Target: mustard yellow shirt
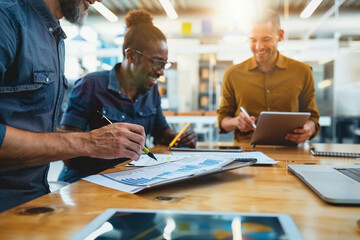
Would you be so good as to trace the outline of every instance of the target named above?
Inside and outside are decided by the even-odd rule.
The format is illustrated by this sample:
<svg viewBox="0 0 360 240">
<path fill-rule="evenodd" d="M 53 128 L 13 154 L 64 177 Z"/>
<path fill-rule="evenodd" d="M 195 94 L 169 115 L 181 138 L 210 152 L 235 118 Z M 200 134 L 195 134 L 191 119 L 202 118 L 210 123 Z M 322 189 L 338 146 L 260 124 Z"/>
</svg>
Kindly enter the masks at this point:
<svg viewBox="0 0 360 240">
<path fill-rule="evenodd" d="M 266 74 L 261 72 L 254 57 L 250 58 L 239 64 L 232 66 L 226 70 L 223 79 L 221 104 L 217 111 L 218 115 L 218 122 L 220 133 L 226 132 L 222 129 L 220 124 L 224 117 L 234 117 L 239 115 L 240 111 L 240 106 L 244 107 L 250 116 L 255 116 L 257 122 L 261 111 L 299 112 L 311 112 L 310 120 L 314 122 L 316 126 L 316 132 L 312 137 L 316 136 L 320 130 L 318 109 L 315 100 L 315 93 L 314 82 L 311 68 L 308 64 L 297 61 L 279 54 L 275 67 L 271 72 Z M 247 133 L 243 133 L 236 129 L 234 133 L 234 142 L 240 142 L 247 141 L 251 138 L 252 132 Z"/>
</svg>

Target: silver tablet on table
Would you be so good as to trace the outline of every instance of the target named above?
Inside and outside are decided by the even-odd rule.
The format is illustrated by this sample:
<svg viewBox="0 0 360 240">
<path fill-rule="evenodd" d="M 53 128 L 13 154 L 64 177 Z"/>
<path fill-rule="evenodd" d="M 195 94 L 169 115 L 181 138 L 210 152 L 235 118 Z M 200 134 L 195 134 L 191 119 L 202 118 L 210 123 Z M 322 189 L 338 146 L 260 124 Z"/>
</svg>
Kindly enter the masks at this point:
<svg viewBox="0 0 360 240">
<path fill-rule="evenodd" d="M 276 112 L 264 111 L 260 113 L 260 114 L 255 131 L 250 141 L 253 146 L 258 145 L 297 145 L 294 142 L 286 140 L 285 139 L 286 134 L 291 132 L 297 128 L 302 128 L 310 116 L 310 112 Z"/>
</svg>

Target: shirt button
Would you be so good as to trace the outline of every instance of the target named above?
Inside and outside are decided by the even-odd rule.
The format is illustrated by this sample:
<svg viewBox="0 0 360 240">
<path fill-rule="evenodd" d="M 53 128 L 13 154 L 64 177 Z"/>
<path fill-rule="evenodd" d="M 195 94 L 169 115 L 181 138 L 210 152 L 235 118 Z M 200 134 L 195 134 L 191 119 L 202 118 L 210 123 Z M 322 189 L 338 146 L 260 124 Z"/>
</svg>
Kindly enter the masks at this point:
<svg viewBox="0 0 360 240">
<path fill-rule="evenodd" d="M 104 116 L 106 113 L 106 111 L 104 109 L 103 112 Z"/>
<path fill-rule="evenodd" d="M 142 116 L 144 114 L 141 112 L 138 113 Z"/>
<path fill-rule="evenodd" d="M 270 91 L 271 90 L 267 89 L 267 93 L 270 93 Z"/>
<path fill-rule="evenodd" d="M 53 28 L 50 27 L 49 30 L 51 32 L 53 32 Z"/>
<path fill-rule="evenodd" d="M 46 82 L 49 82 L 49 78 L 46 78 Z"/>
<path fill-rule="evenodd" d="M 122 116 L 123 120 L 125 117 L 123 114 Z"/>
</svg>

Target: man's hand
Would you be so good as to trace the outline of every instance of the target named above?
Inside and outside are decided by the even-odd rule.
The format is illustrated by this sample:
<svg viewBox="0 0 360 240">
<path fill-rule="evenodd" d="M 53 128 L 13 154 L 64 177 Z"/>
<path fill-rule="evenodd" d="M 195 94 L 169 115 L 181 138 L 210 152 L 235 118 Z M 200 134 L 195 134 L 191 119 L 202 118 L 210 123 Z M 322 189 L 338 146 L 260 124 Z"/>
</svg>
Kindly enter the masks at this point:
<svg viewBox="0 0 360 240">
<path fill-rule="evenodd" d="M 242 132 L 247 132 L 254 131 L 254 129 L 253 125 L 255 122 L 255 118 L 254 116 L 248 117 L 242 112 L 241 111 L 238 117 L 235 117 L 236 125 L 237 123 L 237 128 Z"/>
<path fill-rule="evenodd" d="M 184 132 L 177 140 L 175 143 L 176 148 L 177 147 L 182 147 L 180 146 L 186 147 L 184 146 L 194 148 L 196 145 L 197 140 L 195 132 L 191 130 Z"/>
<path fill-rule="evenodd" d="M 93 130 L 89 133 L 90 137 L 87 143 L 87 147 L 89 148 L 89 154 L 92 157 L 110 159 L 120 158 L 122 157 L 129 158 L 133 160 L 137 160 L 139 159 L 145 144 L 145 138 L 146 138 L 144 129 L 142 126 L 133 124 L 125 123 L 114 123 L 98 129 Z"/>
<path fill-rule="evenodd" d="M 253 125 L 255 122 L 255 118 L 256 117 L 252 116 L 249 118 L 242 112 L 240 112 L 239 116 L 235 117 L 225 117 L 220 123 L 222 128 L 227 132 L 234 131 L 232 130 L 238 129 L 242 132 L 247 132 L 254 131 L 254 129 Z"/>
<path fill-rule="evenodd" d="M 307 140 L 315 133 L 316 129 L 314 121 L 308 120 L 304 125 L 302 129 L 294 129 L 293 133 L 288 133 L 285 137 L 285 139 L 296 143 L 299 144 L 299 143 L 303 143 Z"/>
</svg>

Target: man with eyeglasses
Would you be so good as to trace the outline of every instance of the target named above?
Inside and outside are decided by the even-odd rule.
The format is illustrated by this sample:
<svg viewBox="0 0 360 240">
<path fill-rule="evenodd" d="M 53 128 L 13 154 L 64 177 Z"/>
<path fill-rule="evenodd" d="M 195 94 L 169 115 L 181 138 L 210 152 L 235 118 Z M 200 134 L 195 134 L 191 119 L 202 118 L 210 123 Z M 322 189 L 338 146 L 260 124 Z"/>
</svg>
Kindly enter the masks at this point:
<svg viewBox="0 0 360 240">
<path fill-rule="evenodd" d="M 162 111 L 160 97 L 157 84 L 157 79 L 164 74 L 164 70 L 171 67 L 171 63 L 167 61 L 168 55 L 168 49 L 165 35 L 152 24 L 152 16 L 144 10 L 135 10 L 129 12 L 125 18 L 128 29 L 124 37 L 123 50 L 123 62 L 115 65 L 111 71 L 102 71 L 89 74 L 77 81 L 69 97 L 68 105 L 61 122 L 61 129 L 69 131 L 87 131 L 101 127 L 109 123 L 101 117 L 105 116 L 112 122 L 124 122 L 137 124 L 144 127 L 146 135 L 154 137 L 154 144 L 161 144 L 168 145 L 176 135 L 167 123 Z M 106 162 L 93 158 L 83 157 L 85 158 L 64 160 L 65 165 L 58 180 L 69 182 L 74 182 L 86 176 L 100 172 L 121 162 L 126 159 L 118 159 Z M 186 131 L 174 146 L 181 146 L 196 147 L 196 134 L 192 131 Z"/>
</svg>

